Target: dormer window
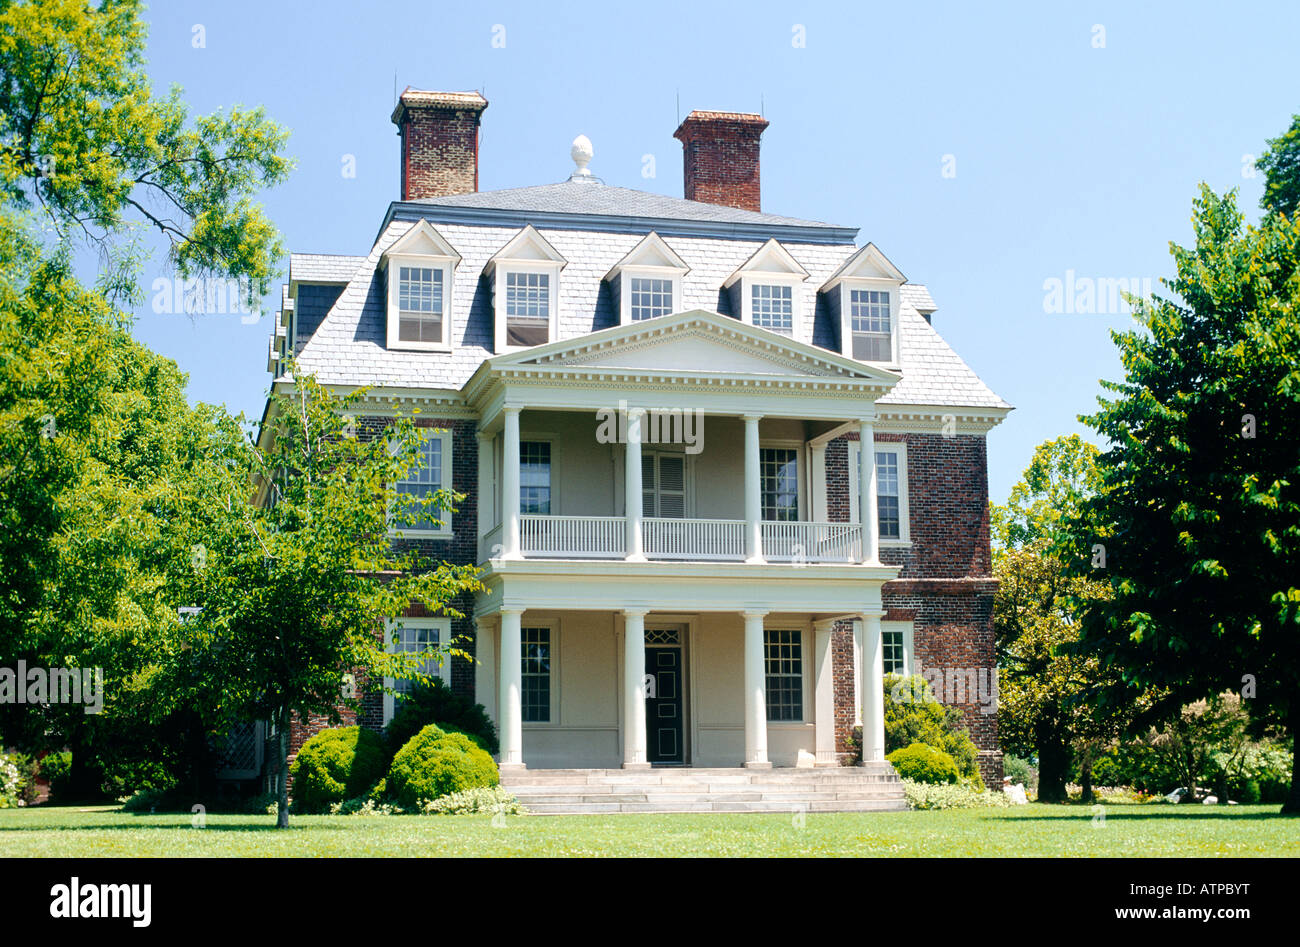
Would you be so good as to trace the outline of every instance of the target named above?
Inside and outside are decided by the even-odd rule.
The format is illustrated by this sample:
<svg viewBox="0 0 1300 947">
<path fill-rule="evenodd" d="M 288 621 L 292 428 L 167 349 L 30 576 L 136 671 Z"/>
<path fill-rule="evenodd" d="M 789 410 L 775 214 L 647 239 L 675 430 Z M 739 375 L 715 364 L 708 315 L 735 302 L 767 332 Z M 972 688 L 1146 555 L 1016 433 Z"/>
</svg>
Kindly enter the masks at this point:
<svg viewBox="0 0 1300 947">
<path fill-rule="evenodd" d="M 805 334 L 801 321 L 801 285 L 809 274 L 774 238 L 761 247 L 724 282 L 723 287 L 731 292 L 732 310 L 745 323 L 793 338 L 800 338 Z"/>
<path fill-rule="evenodd" d="M 893 338 L 891 308 L 891 295 L 890 291 L 851 288 L 849 292 L 852 339 L 852 358 L 862 361 L 889 362 L 893 360 L 892 347 Z"/>
<path fill-rule="evenodd" d="M 899 310 L 901 299 L 901 287 L 906 278 L 871 243 L 857 252 L 837 270 L 820 290 L 825 294 L 831 311 L 839 320 L 842 353 L 859 361 L 890 366 L 899 365 Z"/>
<path fill-rule="evenodd" d="M 484 272 L 492 280 L 495 317 L 495 351 L 500 352 L 545 344 L 556 340 L 560 270 L 568 263 L 536 229 L 529 224 L 490 259 Z"/>
<path fill-rule="evenodd" d="M 610 283 L 619 313 L 621 324 L 644 321 L 682 310 L 682 278 L 689 270 L 675 251 L 656 232 L 651 232 L 610 269 L 605 278 Z"/>
<path fill-rule="evenodd" d="M 451 348 L 451 307 L 453 274 L 461 256 L 426 220 L 421 220 L 386 250 L 381 259 L 381 266 L 386 269 L 387 348 L 398 349 L 446 351 Z"/>
</svg>

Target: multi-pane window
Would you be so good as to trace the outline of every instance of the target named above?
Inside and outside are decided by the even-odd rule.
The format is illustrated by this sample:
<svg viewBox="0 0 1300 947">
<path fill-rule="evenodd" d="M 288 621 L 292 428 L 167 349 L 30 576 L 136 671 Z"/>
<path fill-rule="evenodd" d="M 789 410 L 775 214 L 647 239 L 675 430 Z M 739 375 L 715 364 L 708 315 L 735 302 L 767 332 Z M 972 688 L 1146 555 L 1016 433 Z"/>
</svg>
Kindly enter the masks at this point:
<svg viewBox="0 0 1300 947">
<path fill-rule="evenodd" d="M 630 312 L 632 320 L 638 321 L 665 315 L 672 313 L 672 279 L 640 278 L 632 277 L 630 281 Z"/>
<path fill-rule="evenodd" d="M 890 293 L 886 291 L 852 289 L 850 295 L 850 312 L 852 336 L 852 353 L 854 358 L 860 361 L 892 361 L 892 330 Z"/>
<path fill-rule="evenodd" d="M 428 651 L 437 651 L 441 643 L 439 629 L 435 627 L 401 625 L 393 628 L 392 649 L 394 653 L 411 653 L 418 654 Z M 420 664 L 420 669 L 425 675 L 434 676 L 439 675 L 440 662 L 436 654 Z M 393 679 L 393 690 L 399 695 L 406 695 L 411 691 L 417 682 L 410 679 Z"/>
<path fill-rule="evenodd" d="M 550 284 L 550 274 L 535 272 L 507 272 L 506 277 L 506 341 L 508 345 L 529 346 L 543 344 L 548 341 L 551 309 Z"/>
<path fill-rule="evenodd" d="M 802 638 L 801 632 L 796 630 L 764 630 L 766 698 L 767 720 L 772 721 L 797 721 L 803 718 L 803 683 Z"/>
<path fill-rule="evenodd" d="M 769 521 L 797 521 L 799 517 L 798 502 L 798 453 L 796 449 L 774 448 L 761 448 L 760 455 L 762 518 Z"/>
<path fill-rule="evenodd" d="M 875 456 L 877 476 L 877 500 L 879 527 L 879 537 L 883 539 L 901 539 L 900 497 L 899 455 L 895 452 L 877 449 Z"/>
<path fill-rule="evenodd" d="M 754 325 L 787 335 L 793 334 L 793 320 L 792 287 L 784 285 L 754 284 L 751 290 L 751 306 L 752 320 Z"/>
<path fill-rule="evenodd" d="M 443 339 L 444 298 L 443 289 L 443 269 L 437 268 L 400 266 L 398 295 L 399 305 L 399 341 L 408 341 L 442 343 Z"/>
<path fill-rule="evenodd" d="M 527 722 L 549 722 L 551 702 L 551 635 L 549 627 L 521 628 L 522 652 L 522 684 L 521 691 L 522 721 Z"/>
<path fill-rule="evenodd" d="M 536 514 L 549 515 L 551 511 L 551 446 L 549 442 L 520 442 L 520 512 L 524 514 Z"/>
<path fill-rule="evenodd" d="M 900 630 L 887 630 L 882 632 L 883 670 L 884 674 L 904 674 L 906 666 L 904 644 L 904 633 Z"/>
<path fill-rule="evenodd" d="M 418 499 L 422 499 L 442 489 L 443 460 L 444 440 L 436 435 L 430 435 L 422 446 L 422 454 L 416 465 L 396 485 L 397 492 Z M 416 508 L 413 504 L 407 503 L 406 509 L 394 515 L 392 524 L 395 529 L 439 531 L 443 528 L 436 511 Z"/>
</svg>

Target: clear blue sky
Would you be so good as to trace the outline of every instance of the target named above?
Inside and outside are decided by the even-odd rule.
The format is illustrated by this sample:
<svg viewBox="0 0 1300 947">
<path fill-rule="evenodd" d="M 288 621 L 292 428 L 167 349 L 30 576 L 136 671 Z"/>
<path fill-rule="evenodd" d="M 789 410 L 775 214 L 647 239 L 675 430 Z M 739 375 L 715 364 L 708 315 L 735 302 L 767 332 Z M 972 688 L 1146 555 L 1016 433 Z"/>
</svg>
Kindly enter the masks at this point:
<svg viewBox="0 0 1300 947">
<path fill-rule="evenodd" d="M 695 108 L 764 112 L 771 122 L 762 144 L 762 200 L 770 212 L 857 226 L 913 281 L 927 284 L 938 305 L 935 326 L 991 387 L 1017 408 L 989 437 L 991 496 L 1001 502 L 1042 440 L 1083 428 L 1075 419 L 1095 406 L 1099 378 L 1120 376 L 1108 329 L 1129 323 L 1124 314 L 1054 314 L 1044 312 L 1045 279 L 1169 276 L 1168 241 L 1187 242 L 1192 199 L 1201 180 L 1220 191 L 1236 187 L 1254 220 L 1262 182 L 1243 176 L 1243 154 L 1256 154 L 1300 112 L 1300 74 L 1294 63 L 1300 4 L 1232 8 L 1199 3 L 953 4 L 778 3 L 518 4 L 286 2 L 160 2 L 151 9 L 148 60 L 157 93 L 179 83 L 195 112 L 259 103 L 292 132 L 288 147 L 298 169 L 263 200 L 290 250 L 366 254 L 388 202 L 398 194 L 398 138 L 389 118 L 397 88 L 482 89 L 491 104 L 484 116 L 479 185 L 485 190 L 562 181 L 570 171 L 569 143 L 581 132 L 594 142 L 593 170 L 609 183 L 681 195 L 681 149 L 672 136 L 679 115 Z M 271 319 L 244 326 L 236 315 L 157 315 L 145 308 L 134 329 L 143 342 L 177 361 L 190 377 L 190 397 L 259 416 L 268 383 L 264 360 Z M 656 178 L 641 177 L 644 154 L 656 155 Z M 145 279 L 169 274 L 159 251 Z M 355 155 L 356 178 L 342 176 L 343 155 Z M 504 26 L 505 48 L 492 47 L 495 26 Z M 203 25 L 205 48 L 193 46 L 194 25 Z M 793 46 L 795 24 L 803 25 L 806 46 Z M 955 176 L 943 176 L 946 154 L 955 161 Z"/>
</svg>

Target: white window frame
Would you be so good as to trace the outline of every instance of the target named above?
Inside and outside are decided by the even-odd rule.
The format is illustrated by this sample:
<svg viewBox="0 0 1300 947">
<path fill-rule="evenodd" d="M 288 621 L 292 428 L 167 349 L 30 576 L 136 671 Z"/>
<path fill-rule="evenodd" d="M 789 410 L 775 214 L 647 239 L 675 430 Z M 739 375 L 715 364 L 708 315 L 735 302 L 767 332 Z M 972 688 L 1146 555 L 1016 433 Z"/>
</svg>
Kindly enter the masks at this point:
<svg viewBox="0 0 1300 947">
<path fill-rule="evenodd" d="M 433 538 L 440 539 L 450 539 L 453 535 L 453 512 L 449 510 L 441 511 L 439 529 L 400 528 L 394 525 L 391 509 L 388 517 L 390 538 L 400 536 L 405 539 Z M 442 443 L 440 452 L 441 458 L 440 489 L 453 490 L 453 438 L 451 430 L 420 428 L 428 439 L 439 439 Z"/>
<path fill-rule="evenodd" d="M 649 279 L 666 280 L 671 284 L 672 303 L 667 314 L 682 311 L 682 272 L 676 268 L 662 267 L 628 267 L 621 270 L 618 277 L 621 281 L 619 288 L 620 310 L 620 324 L 625 325 L 643 324 L 662 317 L 651 317 L 651 319 L 637 320 L 632 319 L 632 279 Z"/>
<path fill-rule="evenodd" d="M 551 506 L 551 512 L 545 515 L 557 516 L 562 515 L 559 511 L 560 505 L 559 457 L 561 448 L 560 440 L 558 436 L 552 433 L 537 433 L 523 432 L 520 436 L 520 453 L 521 461 L 520 484 L 521 493 L 520 504 L 521 512 L 523 503 L 522 491 L 523 487 L 522 476 L 523 444 L 528 443 L 543 443 L 548 445 L 550 456 L 549 482 Z"/>
<path fill-rule="evenodd" d="M 809 521 L 807 500 L 808 494 L 807 472 L 804 442 L 790 439 L 760 439 L 760 461 L 763 450 L 772 449 L 795 450 L 796 476 L 797 522 Z M 762 471 L 760 462 L 760 507 L 761 505 L 761 477 Z M 775 522 L 792 522 L 790 521 L 771 521 Z"/>
<path fill-rule="evenodd" d="M 803 338 L 803 322 L 801 285 L 805 278 L 796 275 L 758 272 L 750 271 L 739 277 L 741 298 L 742 320 L 747 325 L 765 329 L 783 337 L 796 341 Z M 762 285 L 787 286 L 791 288 L 791 329 L 789 337 L 768 327 L 759 327 L 754 323 L 753 302 L 753 287 Z"/>
<path fill-rule="evenodd" d="M 548 338 L 544 345 L 558 340 L 558 316 L 560 293 L 560 274 L 563 264 L 556 262 L 533 260 L 513 261 L 504 260 L 496 262 L 493 272 L 493 288 L 495 335 L 495 352 L 500 353 L 526 350 L 537 346 L 507 345 L 507 290 L 508 274 L 546 274 L 549 278 L 548 315 Z"/>
<path fill-rule="evenodd" d="M 527 729 L 557 728 L 561 726 L 560 715 L 560 676 L 558 672 L 558 665 L 561 646 L 559 621 L 555 619 L 530 619 L 521 621 L 521 636 L 523 628 L 545 628 L 549 633 L 550 648 L 549 685 L 549 712 L 547 721 L 522 721 L 522 726 Z M 522 649 L 520 658 L 521 664 L 520 702 L 522 715 L 523 693 L 522 664 Z"/>
<path fill-rule="evenodd" d="M 404 254 L 391 254 L 385 257 L 386 275 L 387 336 L 385 345 L 391 350 L 432 351 L 451 351 L 451 328 L 454 293 L 454 275 L 456 260 L 450 257 Z M 443 294 L 442 337 L 440 341 L 404 341 L 399 338 L 400 322 L 400 270 L 403 266 L 438 270 L 442 272 Z"/>
<path fill-rule="evenodd" d="M 900 338 L 899 319 L 901 304 L 901 283 L 890 279 L 856 277 L 843 279 L 833 291 L 840 293 L 841 341 L 842 354 L 853 359 L 852 302 L 852 290 L 888 292 L 890 301 L 889 313 L 891 332 L 891 354 L 888 360 L 871 360 L 863 363 L 884 367 L 899 367 Z"/>
<path fill-rule="evenodd" d="M 770 632 L 783 631 L 795 632 L 798 636 L 800 655 L 800 715 L 798 719 L 792 720 L 766 719 L 767 728 L 800 728 L 811 722 L 811 710 L 810 701 L 816 696 L 810 692 L 815 686 L 810 659 L 811 655 L 809 645 L 812 640 L 810 629 L 797 622 L 775 622 L 764 626 L 764 694 L 766 707 L 767 679 L 767 637 Z"/>
<path fill-rule="evenodd" d="M 914 651 L 914 623 L 910 621 L 881 621 L 882 645 L 883 651 L 883 635 L 887 633 L 901 633 L 902 637 L 903 657 L 903 675 L 909 676 L 914 673 L 915 666 Z"/>
<path fill-rule="evenodd" d="M 879 537 L 880 546 L 907 546 L 911 544 L 910 527 L 907 446 L 903 441 L 883 441 L 877 440 L 874 445 L 876 452 L 894 452 L 898 454 L 899 470 L 899 505 L 900 535 L 896 538 Z M 850 521 L 854 523 L 860 522 L 859 503 L 860 490 L 858 485 L 860 448 L 860 442 L 853 441 L 849 443 L 849 466 Z"/>
<path fill-rule="evenodd" d="M 451 642 L 451 619 L 446 617 L 423 617 L 415 618 L 385 619 L 385 649 L 392 654 L 399 626 L 406 629 L 433 628 L 438 630 L 438 647 L 440 651 Z M 384 681 L 383 722 L 385 727 L 392 720 L 396 707 L 396 696 L 388 691 L 396 684 L 396 678 L 386 677 Z M 443 653 L 435 676 L 441 679 L 449 686 L 451 685 L 451 655 Z"/>
</svg>

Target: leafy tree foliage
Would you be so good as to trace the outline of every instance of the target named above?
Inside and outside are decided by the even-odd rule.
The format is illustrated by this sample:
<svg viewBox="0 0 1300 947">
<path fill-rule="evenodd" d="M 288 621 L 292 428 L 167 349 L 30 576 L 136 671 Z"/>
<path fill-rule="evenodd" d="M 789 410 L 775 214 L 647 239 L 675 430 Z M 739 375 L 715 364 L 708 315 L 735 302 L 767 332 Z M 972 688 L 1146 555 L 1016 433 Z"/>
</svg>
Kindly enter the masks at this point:
<svg viewBox="0 0 1300 947">
<path fill-rule="evenodd" d="M 1261 201 L 1265 209 L 1274 213 L 1283 214 L 1294 220 L 1300 205 L 1300 115 L 1295 115 L 1288 130 L 1277 138 L 1268 142 L 1269 147 L 1257 162 L 1257 167 L 1266 173 L 1265 191 Z"/>
</svg>

